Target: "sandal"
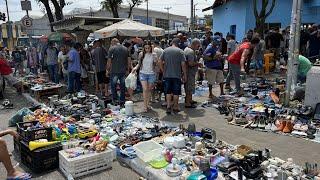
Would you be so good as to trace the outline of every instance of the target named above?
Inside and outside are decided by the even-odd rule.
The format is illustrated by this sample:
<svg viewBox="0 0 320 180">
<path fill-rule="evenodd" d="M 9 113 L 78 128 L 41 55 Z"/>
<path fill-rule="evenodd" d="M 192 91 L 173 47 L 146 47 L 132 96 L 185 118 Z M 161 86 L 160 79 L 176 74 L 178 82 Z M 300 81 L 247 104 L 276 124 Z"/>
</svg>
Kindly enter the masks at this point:
<svg viewBox="0 0 320 180">
<path fill-rule="evenodd" d="M 7 177 L 7 180 L 30 180 L 32 176 L 30 175 L 32 174 L 27 173 L 23 173 L 18 176 L 12 177 Z"/>
<path fill-rule="evenodd" d="M 180 111 L 180 109 L 173 109 L 174 114 L 175 113 L 179 113 Z"/>
<path fill-rule="evenodd" d="M 167 115 L 171 114 L 171 109 L 172 108 L 168 107 L 166 109 L 166 114 L 169 114 Z"/>
<path fill-rule="evenodd" d="M 190 104 L 192 105 L 185 105 L 185 108 L 196 108 L 198 107 L 194 104 Z"/>
</svg>

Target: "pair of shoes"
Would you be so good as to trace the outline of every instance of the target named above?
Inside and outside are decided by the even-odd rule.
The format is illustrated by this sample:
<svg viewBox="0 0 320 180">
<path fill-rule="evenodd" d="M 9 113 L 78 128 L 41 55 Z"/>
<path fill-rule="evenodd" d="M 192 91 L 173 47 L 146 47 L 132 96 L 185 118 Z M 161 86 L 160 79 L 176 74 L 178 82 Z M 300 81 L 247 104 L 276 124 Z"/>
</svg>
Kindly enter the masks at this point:
<svg viewBox="0 0 320 180">
<path fill-rule="evenodd" d="M 282 131 L 284 133 L 291 133 L 293 129 L 293 125 L 291 121 L 281 121 L 280 124 L 279 128 L 278 126 L 278 131 Z"/>
</svg>

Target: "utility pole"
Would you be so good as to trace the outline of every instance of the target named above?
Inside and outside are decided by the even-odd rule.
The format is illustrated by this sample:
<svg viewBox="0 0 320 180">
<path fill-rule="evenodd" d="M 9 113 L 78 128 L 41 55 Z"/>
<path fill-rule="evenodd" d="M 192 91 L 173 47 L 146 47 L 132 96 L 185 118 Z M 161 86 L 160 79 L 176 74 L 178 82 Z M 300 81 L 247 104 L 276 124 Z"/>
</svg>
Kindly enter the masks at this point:
<svg viewBox="0 0 320 180">
<path fill-rule="evenodd" d="M 286 83 L 286 88 L 285 105 L 288 106 L 289 104 L 290 99 L 291 95 L 292 87 L 293 84 L 296 85 L 297 73 L 297 66 L 298 66 L 297 62 L 297 58 L 299 58 L 299 53 L 300 33 L 301 13 L 301 1 L 303 0 L 293 0 L 292 11 L 291 21 L 290 32 L 289 51 L 288 68 Z"/>
<path fill-rule="evenodd" d="M 193 11 L 194 7 L 194 2 L 195 1 L 191 0 L 191 13 L 190 22 L 191 34 L 191 38 L 193 38 L 194 34 L 194 9 Z"/>
<path fill-rule="evenodd" d="M 165 7 L 167 8 L 163 8 L 167 10 L 168 20 L 168 40 L 169 42 L 170 34 L 170 17 L 169 10 L 173 7 Z"/>
<path fill-rule="evenodd" d="M 10 20 L 9 11 L 8 6 L 8 2 L 9 1 L 5 0 L 6 5 L 7 17 L 8 20 L 6 21 L 9 22 Z"/>
<path fill-rule="evenodd" d="M 148 0 L 146 0 L 147 6 L 147 25 L 149 25 L 149 10 L 148 5 L 148 3 L 149 5 Z"/>
<path fill-rule="evenodd" d="M 196 10 L 199 10 L 195 8 L 197 7 L 196 6 L 199 4 L 197 2 L 195 5 L 194 3 L 193 12 L 193 37 L 194 35 L 195 25 L 197 24 L 196 17 Z"/>
</svg>

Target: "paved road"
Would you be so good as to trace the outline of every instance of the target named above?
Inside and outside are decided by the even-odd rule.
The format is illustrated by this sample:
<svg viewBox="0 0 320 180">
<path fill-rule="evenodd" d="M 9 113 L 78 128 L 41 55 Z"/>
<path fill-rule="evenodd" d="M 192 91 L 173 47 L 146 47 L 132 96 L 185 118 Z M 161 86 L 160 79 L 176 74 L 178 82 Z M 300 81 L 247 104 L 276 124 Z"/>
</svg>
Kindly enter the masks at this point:
<svg viewBox="0 0 320 180">
<path fill-rule="evenodd" d="M 212 108 L 200 108 L 189 110 L 184 110 L 177 115 L 173 115 L 167 116 L 159 104 L 154 104 L 154 110 L 146 115 L 158 117 L 163 121 L 173 122 L 178 124 L 182 123 L 186 125 L 190 122 L 194 122 L 199 130 L 203 127 L 213 128 L 217 133 L 217 138 L 224 140 L 232 144 L 246 144 L 255 148 L 263 149 L 264 148 L 270 148 L 272 151 L 272 155 L 280 157 L 284 159 L 291 157 L 299 164 L 302 165 L 306 162 L 315 162 L 320 163 L 320 152 L 319 154 L 320 144 L 297 138 L 270 133 L 260 132 L 242 128 L 237 126 L 228 125 L 224 119 L 224 116 L 219 115 L 218 111 Z M 82 179 L 117 179 L 121 180 L 130 179 L 130 180 L 140 178 L 136 173 L 129 169 L 121 166 L 118 162 L 113 162 L 113 169 L 108 171 L 102 172 L 89 177 L 85 177 Z M 15 105 L 15 109 L 11 110 L 4 110 L 0 111 L 0 128 L 3 129 L 7 127 L 7 122 L 9 117 L 22 107 L 29 106 L 29 105 L 23 97 L 17 95 L 11 90 L 9 90 L 9 97 Z M 63 175 L 58 171 L 55 171 L 41 176 L 37 176 L 35 179 L 47 180 L 56 179 L 54 180 L 64 179 Z M 0 164 L 0 179 L 4 179 L 6 174 L 3 166 Z M 10 137 L 5 137 L 8 143 L 10 150 L 13 150 L 13 144 Z M 142 107 L 141 101 L 135 105 L 136 112 L 140 112 L 139 107 Z M 205 100 L 205 98 L 197 98 L 196 100 L 201 101 Z M 14 164 L 17 161 L 13 160 Z"/>
</svg>

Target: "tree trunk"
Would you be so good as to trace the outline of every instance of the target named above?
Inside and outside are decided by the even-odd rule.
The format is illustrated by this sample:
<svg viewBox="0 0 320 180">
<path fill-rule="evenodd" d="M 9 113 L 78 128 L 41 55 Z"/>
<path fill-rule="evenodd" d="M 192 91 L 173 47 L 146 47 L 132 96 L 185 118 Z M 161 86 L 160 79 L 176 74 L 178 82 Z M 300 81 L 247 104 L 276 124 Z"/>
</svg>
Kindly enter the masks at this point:
<svg viewBox="0 0 320 180">
<path fill-rule="evenodd" d="M 113 7 L 111 8 L 112 12 L 114 18 L 119 18 L 118 9 L 117 7 Z"/>
<path fill-rule="evenodd" d="M 260 37 L 260 38 L 264 38 L 264 34 L 265 22 L 265 18 L 258 18 L 257 16 L 256 21 L 256 31 L 259 33 Z"/>
<path fill-rule="evenodd" d="M 63 19 L 63 14 L 62 9 L 59 3 L 59 2 L 56 1 L 58 0 L 51 0 L 53 4 L 55 9 L 55 14 L 57 22 L 58 21 Z"/>
<path fill-rule="evenodd" d="M 53 25 L 52 27 L 51 23 L 54 22 L 54 17 L 49 4 L 49 0 L 39 0 L 44 6 L 46 10 L 47 15 L 49 20 L 51 32 L 54 32 Z"/>
</svg>

